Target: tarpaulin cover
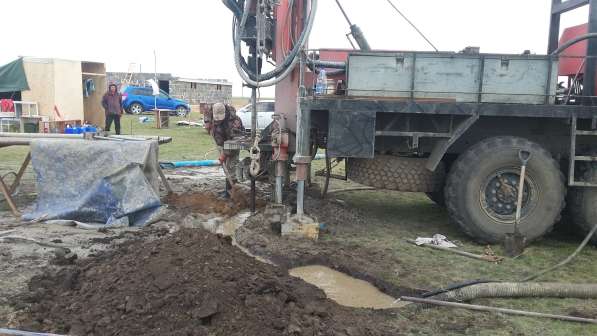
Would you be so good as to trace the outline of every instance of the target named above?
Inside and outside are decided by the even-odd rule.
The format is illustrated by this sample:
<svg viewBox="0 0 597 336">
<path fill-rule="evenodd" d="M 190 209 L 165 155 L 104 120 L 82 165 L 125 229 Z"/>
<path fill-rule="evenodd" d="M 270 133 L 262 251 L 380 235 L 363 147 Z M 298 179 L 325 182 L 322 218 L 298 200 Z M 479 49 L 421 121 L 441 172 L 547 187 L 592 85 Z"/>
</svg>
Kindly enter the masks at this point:
<svg viewBox="0 0 597 336">
<path fill-rule="evenodd" d="M 29 90 L 29 88 L 26 76 L 23 65 L 23 59 L 19 57 L 19 59 L 0 67 L 0 92 L 8 92 Z"/>
<path fill-rule="evenodd" d="M 32 164 L 36 177 L 38 197 L 32 209 L 23 215 L 24 220 L 47 220 L 58 219 L 92 223 L 104 223 L 108 225 L 119 225 L 142 226 L 147 223 L 161 206 L 159 195 L 159 176 L 157 171 L 158 143 L 154 141 L 105 141 L 50 139 L 33 140 L 30 145 Z"/>
</svg>

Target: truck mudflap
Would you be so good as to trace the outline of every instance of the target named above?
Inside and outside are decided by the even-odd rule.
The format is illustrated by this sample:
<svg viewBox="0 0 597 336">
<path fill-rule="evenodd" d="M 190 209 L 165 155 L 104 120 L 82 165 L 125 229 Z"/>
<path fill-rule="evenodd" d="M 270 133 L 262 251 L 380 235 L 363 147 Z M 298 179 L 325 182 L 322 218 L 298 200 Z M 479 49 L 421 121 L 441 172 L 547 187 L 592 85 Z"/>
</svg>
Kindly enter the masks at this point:
<svg viewBox="0 0 597 336">
<path fill-rule="evenodd" d="M 374 158 L 375 133 L 375 125 L 376 115 L 375 111 L 353 111 L 329 110 L 329 129 L 327 143 L 327 148 L 330 157 L 365 158 Z"/>
</svg>

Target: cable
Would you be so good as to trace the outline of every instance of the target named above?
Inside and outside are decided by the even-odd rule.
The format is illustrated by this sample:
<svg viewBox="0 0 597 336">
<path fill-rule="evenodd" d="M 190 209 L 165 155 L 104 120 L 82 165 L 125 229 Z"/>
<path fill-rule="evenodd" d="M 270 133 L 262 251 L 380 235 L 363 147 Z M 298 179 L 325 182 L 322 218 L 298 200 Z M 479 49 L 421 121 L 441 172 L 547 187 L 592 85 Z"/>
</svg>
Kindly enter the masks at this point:
<svg viewBox="0 0 597 336">
<path fill-rule="evenodd" d="M 576 255 L 582 251 L 597 230 L 597 222 L 587 235 L 582 242 L 572 254 L 565 259 L 559 263 L 553 266 L 543 270 L 537 273 L 527 277 L 521 280 L 521 282 L 525 282 L 533 280 L 543 275 L 569 263 Z"/>
<path fill-rule="evenodd" d="M 351 25 L 352 27 L 352 22 L 350 20 L 343 7 L 340 3 L 339 0 L 336 0 L 337 5 L 342 13 L 346 20 L 350 27 Z"/>
<path fill-rule="evenodd" d="M 391 0 L 386 0 L 395 10 L 407 23 L 413 27 L 422 38 L 433 48 L 436 52 L 439 51 L 431 41 L 410 21 L 394 4 Z"/>
</svg>

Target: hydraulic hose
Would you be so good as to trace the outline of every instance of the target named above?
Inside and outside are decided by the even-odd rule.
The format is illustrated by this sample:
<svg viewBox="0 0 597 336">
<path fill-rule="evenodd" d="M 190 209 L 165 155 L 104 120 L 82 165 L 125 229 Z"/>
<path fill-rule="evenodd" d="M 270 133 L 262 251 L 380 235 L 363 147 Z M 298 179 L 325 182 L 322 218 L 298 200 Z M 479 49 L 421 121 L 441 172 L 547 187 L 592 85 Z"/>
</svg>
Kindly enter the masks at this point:
<svg viewBox="0 0 597 336">
<path fill-rule="evenodd" d="M 248 69 L 248 66 L 241 56 L 240 47 L 241 42 L 239 35 L 240 27 L 235 24 L 234 43 L 235 65 L 242 79 L 251 86 L 256 87 L 264 87 L 274 85 L 289 75 L 295 67 L 299 60 L 298 53 L 305 45 L 312 29 L 317 8 L 318 0 L 312 0 L 311 5 L 311 11 L 305 27 L 298 42 L 294 47 L 290 55 L 286 58 L 282 64 L 278 66 L 272 71 L 257 77 L 257 76 Z"/>
<path fill-rule="evenodd" d="M 311 60 L 309 59 L 306 61 L 318 67 L 325 68 L 341 69 L 344 70 L 346 69 L 346 63 L 344 62 L 325 61 L 317 60 Z"/>
<path fill-rule="evenodd" d="M 251 71 L 248 65 L 240 53 L 240 47 L 237 54 L 240 59 L 240 64 L 243 70 L 247 73 L 249 78 L 254 81 L 266 81 L 274 78 L 280 76 L 283 78 L 287 76 L 292 70 L 298 61 L 298 53 L 303 48 L 307 41 L 313 24 L 317 4 L 317 0 L 312 0 L 311 11 L 309 17 L 297 44 L 293 48 L 290 54 L 286 57 L 284 61 L 273 70 L 265 74 L 261 74 L 257 77 L 255 73 Z M 235 46 L 240 43 L 237 38 L 235 41 Z M 289 67 L 293 68 L 289 71 L 287 71 Z M 238 27 L 236 27 L 236 31 L 238 31 Z"/>
<path fill-rule="evenodd" d="M 235 16 L 237 17 L 241 17 L 242 13 L 241 9 L 236 2 L 237 1 L 231 0 L 222 0 L 223 4 L 232 11 Z"/>
<path fill-rule="evenodd" d="M 597 38 L 597 33 L 589 33 L 574 38 L 568 41 L 560 46 L 549 55 L 554 56 L 556 56 L 571 46 L 581 41 L 592 38 Z"/>
</svg>

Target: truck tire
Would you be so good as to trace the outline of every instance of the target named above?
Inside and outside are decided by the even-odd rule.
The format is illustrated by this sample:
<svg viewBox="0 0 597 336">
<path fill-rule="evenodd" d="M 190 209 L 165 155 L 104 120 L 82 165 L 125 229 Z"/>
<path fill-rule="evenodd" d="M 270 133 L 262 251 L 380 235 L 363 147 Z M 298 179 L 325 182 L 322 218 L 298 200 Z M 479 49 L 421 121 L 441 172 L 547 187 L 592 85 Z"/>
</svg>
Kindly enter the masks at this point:
<svg viewBox="0 0 597 336">
<path fill-rule="evenodd" d="M 507 136 L 486 139 L 475 145 L 462 154 L 452 166 L 447 181 L 445 189 L 446 206 L 451 219 L 467 234 L 481 243 L 495 243 L 503 241 L 505 234 L 514 232 L 514 225 L 518 185 L 521 164 L 517 153 L 522 149 L 530 152 L 531 156 L 527 166 L 520 227 L 520 231 L 530 242 L 551 231 L 565 204 L 565 191 L 564 178 L 557 163 L 548 151 L 539 145 L 523 138 Z"/>
<path fill-rule="evenodd" d="M 438 191 L 432 192 L 427 192 L 426 194 L 429 199 L 437 205 L 441 207 L 445 207 L 445 195 L 442 189 Z"/>
<path fill-rule="evenodd" d="M 597 222 L 597 189 L 590 187 L 576 187 L 570 189 L 568 201 L 568 212 L 576 230 L 583 235 L 586 235 L 594 226 Z M 597 167 L 593 167 L 587 169 L 583 176 L 584 176 L 583 181 L 590 182 L 597 182 Z M 594 234 L 590 241 L 593 244 L 597 244 L 597 238 Z"/>
<path fill-rule="evenodd" d="M 410 192 L 432 192 L 440 190 L 443 185 L 445 178 L 445 170 L 442 162 L 438 167 L 434 173 L 425 168 L 426 159 L 422 158 L 413 158 L 384 155 L 377 155 L 372 159 L 358 159 L 352 158 L 347 160 L 347 175 L 350 180 L 364 185 L 382 189 Z"/>
</svg>

